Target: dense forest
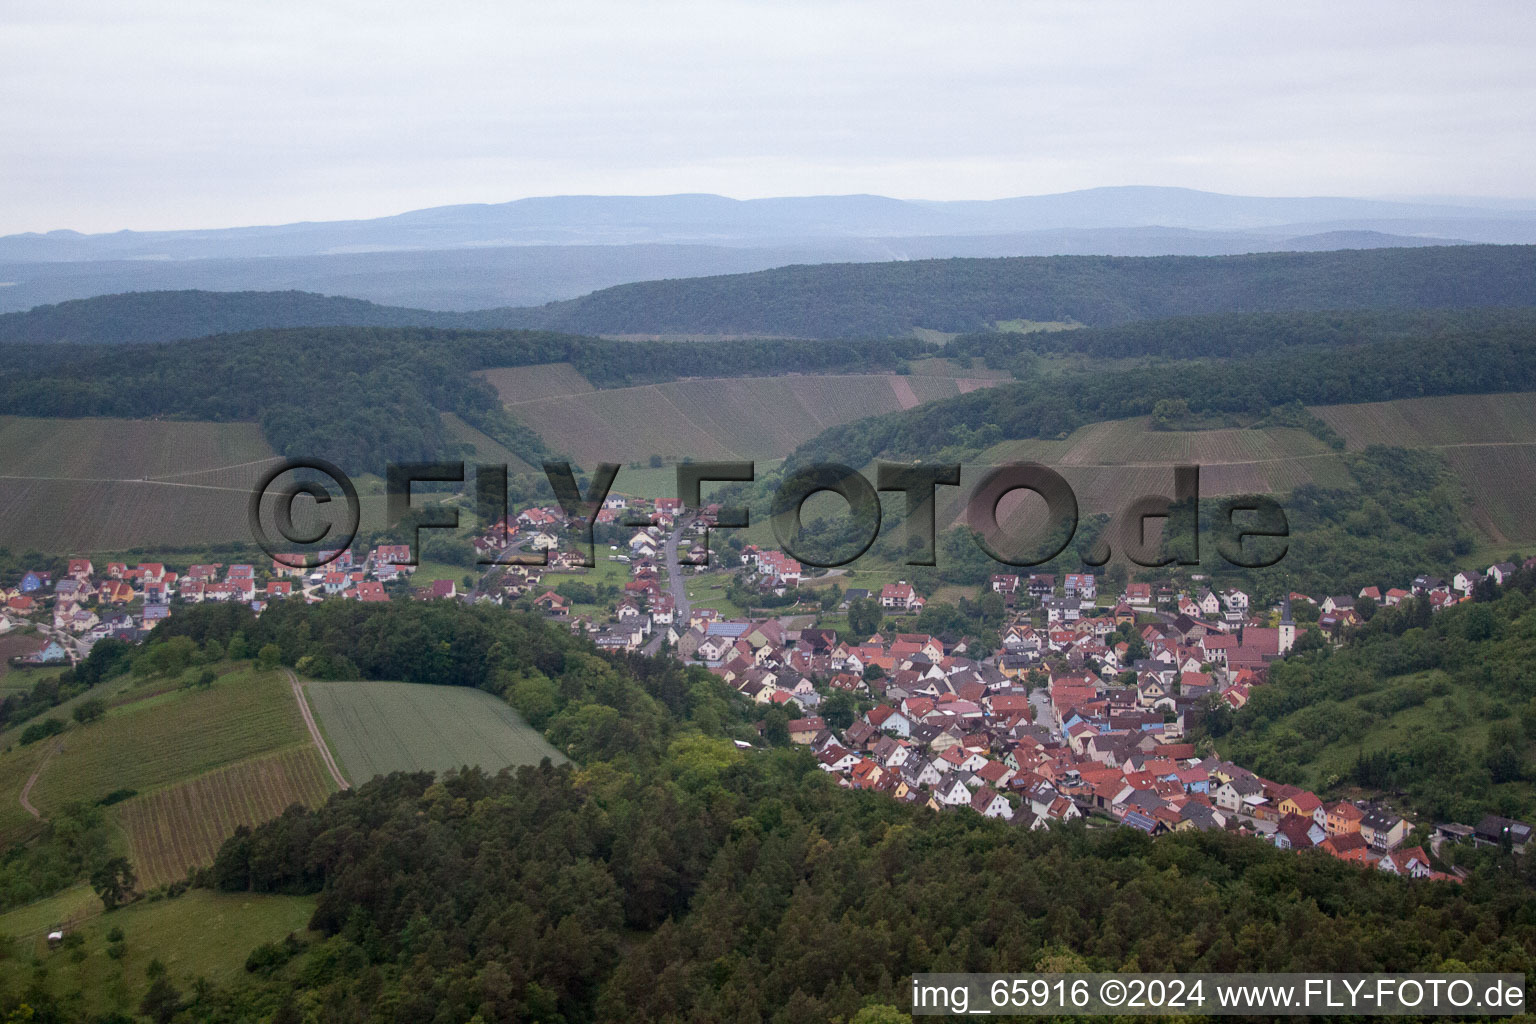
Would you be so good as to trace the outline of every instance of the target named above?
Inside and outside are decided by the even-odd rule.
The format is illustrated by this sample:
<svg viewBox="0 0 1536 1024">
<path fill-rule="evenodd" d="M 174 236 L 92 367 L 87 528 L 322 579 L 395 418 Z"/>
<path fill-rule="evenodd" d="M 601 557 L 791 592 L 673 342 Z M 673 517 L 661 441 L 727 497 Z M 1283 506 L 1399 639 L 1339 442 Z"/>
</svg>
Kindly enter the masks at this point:
<svg viewBox="0 0 1536 1024">
<path fill-rule="evenodd" d="M 270 443 L 281 455 L 325 457 L 347 469 L 381 472 L 387 462 L 426 461 L 455 454 L 439 414 L 454 412 L 534 465 L 550 454 L 536 433 L 506 415 L 493 389 L 471 373 L 484 368 L 570 361 L 598 387 L 619 387 L 689 376 L 773 374 L 794 371 L 887 371 L 928 349 L 913 340 L 818 342 L 743 341 L 717 344 L 620 342 L 539 332 L 338 327 L 275 330 L 162 344 L 122 346 L 0 345 L 0 407 L 11 414 L 41 416 L 107 416 L 259 421 Z"/>
<path fill-rule="evenodd" d="M 430 327 L 485 330 L 528 328 L 587 334 L 705 334 L 816 338 L 908 336 L 915 327 L 963 333 L 986 330 L 1002 320 L 1073 321 L 1095 327 L 1194 314 L 1345 309 L 1402 310 L 1536 305 L 1536 247 L 1451 246 L 1202 257 L 1172 256 L 1140 257 L 1064 256 L 797 265 L 744 274 L 676 278 L 620 285 L 545 306 L 451 312 L 380 305 L 362 300 L 302 292 L 149 291 L 79 299 L 0 316 L 0 343 L 137 343 L 286 327 L 321 326 Z"/>
<path fill-rule="evenodd" d="M 1015 970 L 1530 970 L 1536 949 L 1536 910 L 1524 864 L 1495 854 L 1476 861 L 1466 886 L 1411 882 L 1310 854 L 1283 853 L 1246 837 L 1192 833 L 1152 839 L 1128 829 L 1068 827 L 1032 832 L 962 811 L 941 814 L 838 788 L 802 750 L 736 748 L 746 707 L 710 675 L 663 660 L 602 658 L 558 628 L 494 609 L 416 603 L 387 606 L 277 606 L 259 621 L 235 606 L 188 609 L 146 648 L 191 643 L 285 644 L 279 658 L 302 669 L 483 686 L 507 694 L 579 763 L 502 774 L 392 775 L 232 837 L 196 883 L 226 891 L 315 893 L 317 942 L 296 939 L 253 949 L 245 982 L 224 986 L 166 981 L 151 989 L 158 1019 L 206 1022 L 319 1019 L 342 1022 L 747 1020 L 789 1023 L 898 1020 L 912 972 Z M 0 1014 L 25 995 L 44 1022 L 69 1019 L 39 991 L 0 996 Z"/>
<path fill-rule="evenodd" d="M 130 292 L 67 301 L 0 316 L 0 343 L 56 344 L 122 344 L 162 342 L 258 330 L 314 326 L 437 327 L 474 327 L 483 325 L 464 322 L 459 314 L 385 306 L 359 299 L 297 291 L 261 292 L 227 292 L 183 290 Z"/>
<path fill-rule="evenodd" d="M 1326 351 L 1373 343 L 1438 340 L 1453 345 L 1465 336 L 1498 329 L 1530 331 L 1536 327 L 1536 308 L 1472 308 L 1424 310 L 1336 310 L 1309 312 L 1221 313 L 1138 321 L 1117 326 L 1066 331 L 984 332 L 962 335 L 945 344 L 939 354 L 958 359 L 980 359 L 989 367 L 1009 370 L 1022 379 L 1039 371 L 1041 356 L 1068 354 L 1098 359 L 1163 358 L 1172 360 L 1251 357 L 1284 349 L 1307 348 Z"/>
<path fill-rule="evenodd" d="M 794 266 L 746 274 L 625 284 L 547 306 L 506 311 L 515 326 L 587 333 L 704 333 L 814 337 L 901 336 L 918 327 L 959 333 L 983 330 L 1006 320 L 1071 321 L 1094 326 L 1201 313 L 1357 309 L 1413 309 L 1536 305 L 1536 247 L 1457 246 L 1209 257 L 1121 257 L 1069 256 L 931 260 Z"/>
<path fill-rule="evenodd" d="M 1235 716 L 1221 715 L 1209 723 L 1225 754 L 1267 776 L 1336 793 L 1353 787 L 1396 794 L 1409 806 L 1433 820 L 1475 821 L 1490 810 L 1528 819 L 1536 812 L 1536 595 L 1536 574 L 1526 571 L 1501 588 L 1489 583 L 1476 591 L 1476 602 L 1432 614 L 1425 598 L 1381 609 L 1364 601 L 1366 620 L 1340 649 L 1319 647 L 1272 666 L 1269 684 L 1254 689 L 1251 699 Z"/>
</svg>

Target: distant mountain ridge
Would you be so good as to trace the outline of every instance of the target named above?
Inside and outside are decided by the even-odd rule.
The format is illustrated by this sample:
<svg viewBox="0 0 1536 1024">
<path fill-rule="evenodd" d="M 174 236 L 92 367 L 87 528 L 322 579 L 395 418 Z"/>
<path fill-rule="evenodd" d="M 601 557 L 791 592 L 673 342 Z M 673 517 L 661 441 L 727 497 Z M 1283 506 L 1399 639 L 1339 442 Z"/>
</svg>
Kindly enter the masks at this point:
<svg viewBox="0 0 1536 1024">
<path fill-rule="evenodd" d="M 359 298 L 390 306 L 463 311 L 566 300 L 609 286 L 665 278 L 743 273 L 797 264 L 1054 255 L 1208 255 L 1473 243 L 1536 244 L 1536 201 L 1247 197 L 1176 188 L 1129 186 L 995 200 L 921 201 L 870 195 L 788 197 L 741 200 L 706 194 L 658 196 L 558 196 L 431 208 L 371 219 L 177 231 L 122 231 L 89 235 L 69 230 L 0 236 L 0 313 L 97 295 L 161 290 L 277 291 L 294 289 Z"/>
<path fill-rule="evenodd" d="M 776 245 L 828 239 L 992 235 L 1043 231 L 1151 227 L 1212 231 L 1276 229 L 1291 235 L 1333 230 L 1375 230 L 1404 235 L 1445 234 L 1430 225 L 1442 221 L 1473 226 L 1472 232 L 1451 233 L 1475 241 L 1536 241 L 1536 209 L 1329 197 L 1247 197 L 1176 188 L 1127 186 L 993 200 L 911 201 L 872 195 L 816 196 L 738 200 L 710 194 L 654 196 L 559 196 L 429 208 L 374 219 L 180 231 L 126 231 L 89 235 L 66 231 L 0 237 L 0 262 L 65 261 L 135 258 L 177 259 L 292 256 L 474 246 L 675 243 L 730 245 Z"/>
<path fill-rule="evenodd" d="M 1095 326 L 1203 313 L 1536 306 L 1536 246 L 1455 246 L 1206 257 L 1118 257 L 1072 256 L 800 265 L 746 274 L 653 281 L 602 289 L 576 299 L 531 307 L 442 312 L 304 292 L 135 292 L 41 306 L 26 312 L 0 315 L 0 343 L 115 343 L 154 342 L 270 328 L 329 326 L 428 327 L 471 329 L 533 328 L 579 334 L 846 338 L 908 336 L 916 327 L 958 332 L 982 330 L 1002 320 L 1072 321 Z"/>
</svg>

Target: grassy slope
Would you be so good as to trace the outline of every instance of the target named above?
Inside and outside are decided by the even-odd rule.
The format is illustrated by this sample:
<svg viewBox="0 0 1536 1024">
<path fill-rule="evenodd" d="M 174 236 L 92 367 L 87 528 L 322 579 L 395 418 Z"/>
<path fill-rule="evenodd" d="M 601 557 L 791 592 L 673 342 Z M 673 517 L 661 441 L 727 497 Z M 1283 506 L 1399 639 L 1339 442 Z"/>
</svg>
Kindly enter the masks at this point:
<svg viewBox="0 0 1536 1024">
<path fill-rule="evenodd" d="M 455 441 L 469 446 L 474 450 L 465 460 L 507 466 L 509 473 L 526 473 L 536 471 L 533 467 L 513 453 L 503 445 L 452 413 L 443 413 L 442 418 L 449 437 Z"/>
<path fill-rule="evenodd" d="M 491 772 L 510 765 L 535 764 L 545 756 L 558 763 L 565 759 L 504 702 L 484 692 L 457 687 L 381 682 L 313 682 L 305 685 L 312 709 L 324 729 L 326 738 L 349 780 L 358 785 L 373 776 L 399 770 L 446 770 L 476 764 Z"/>
<path fill-rule="evenodd" d="M 304 934 L 314 907 L 313 897 L 215 893 L 199 890 L 171 900 L 137 902 L 107 915 L 100 914 L 81 920 L 81 915 L 99 909 L 100 903 L 83 885 L 44 902 L 0 916 L 0 933 L 18 937 L 20 955 L 0 960 L 0 989 L 21 990 L 33 979 L 32 957 L 36 956 L 47 973 L 45 983 L 57 997 L 68 999 L 87 1014 L 134 1013 L 148 985 L 146 969 L 153 958 L 161 959 L 175 985 L 185 992 L 191 980 L 202 975 L 218 983 L 232 983 L 245 976 L 244 965 L 248 952 L 261 943 L 278 941 L 290 933 Z M 42 936 L 49 927 L 71 920 L 79 920 L 78 931 L 86 937 L 80 961 L 70 949 L 49 950 Z M 106 933 L 113 927 L 122 928 L 126 953 L 115 961 L 108 956 Z"/>
</svg>

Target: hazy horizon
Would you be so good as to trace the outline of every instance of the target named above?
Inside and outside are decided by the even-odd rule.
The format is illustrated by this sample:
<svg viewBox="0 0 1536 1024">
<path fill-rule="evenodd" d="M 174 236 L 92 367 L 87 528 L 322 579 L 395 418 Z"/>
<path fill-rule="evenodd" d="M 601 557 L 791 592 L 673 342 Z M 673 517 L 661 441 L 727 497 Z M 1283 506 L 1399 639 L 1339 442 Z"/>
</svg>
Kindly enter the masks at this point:
<svg viewBox="0 0 1536 1024">
<path fill-rule="evenodd" d="M 1062 7 L 985 3 L 942 9 L 915 3 L 663 3 L 642 7 L 597 0 L 558 7 L 495 8 L 457 2 L 426 9 L 279 2 L 252 8 L 19 0 L 0 13 L 0 88 L 21 99 L 1 109 L 0 232 L 167 230 L 368 218 L 423 208 L 551 195 L 659 195 L 706 192 L 744 198 L 865 193 L 901 198 L 977 199 L 1045 195 L 1130 182 L 1248 196 L 1528 196 L 1536 167 L 1536 67 L 1528 53 L 1536 9 L 1511 5 L 1300 4 L 1245 10 L 1241 20 L 1217 2 L 1161 9 L 1128 2 Z"/>
<path fill-rule="evenodd" d="M 320 217 L 281 221 L 259 222 L 238 220 L 178 227 L 155 225 L 129 225 L 87 231 L 66 224 L 41 230 L 0 231 L 0 237 L 25 234 L 41 235 L 67 233 L 86 235 L 107 235 L 124 232 L 141 233 L 284 227 L 333 221 L 362 221 L 384 219 L 428 210 L 465 207 L 498 207 L 526 201 L 584 199 L 668 199 L 694 196 L 720 198 L 738 202 L 765 200 L 875 198 L 922 204 L 1002 201 L 1072 195 L 1087 192 L 1142 189 L 1166 189 L 1196 192 L 1207 195 L 1260 200 L 1282 199 L 1341 200 L 1462 207 L 1502 212 L 1536 210 L 1536 194 L 1519 196 L 1378 194 L 1338 195 L 1310 194 L 1277 194 L 1255 195 L 1219 192 L 1176 185 L 1150 185 L 1139 182 L 1114 185 L 1100 185 L 1054 192 L 992 196 L 899 196 L 873 192 L 811 193 L 792 195 L 731 195 L 716 191 L 701 190 L 661 193 L 553 193 L 451 203 L 405 209 L 383 209 L 353 217 Z"/>
</svg>

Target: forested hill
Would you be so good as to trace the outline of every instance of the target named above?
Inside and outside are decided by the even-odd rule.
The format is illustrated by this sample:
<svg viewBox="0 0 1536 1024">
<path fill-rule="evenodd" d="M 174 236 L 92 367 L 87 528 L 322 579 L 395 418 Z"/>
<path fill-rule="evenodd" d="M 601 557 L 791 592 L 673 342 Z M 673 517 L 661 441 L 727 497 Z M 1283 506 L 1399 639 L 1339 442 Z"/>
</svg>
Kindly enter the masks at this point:
<svg viewBox="0 0 1536 1024">
<path fill-rule="evenodd" d="M 364 300 L 296 291 L 264 292 L 223 292 L 188 290 L 130 292 L 39 306 L 25 312 L 0 315 L 0 343 L 45 343 L 116 344 L 169 341 L 254 330 L 310 326 L 441 327 L 467 326 L 465 315 L 378 305 Z"/>
<path fill-rule="evenodd" d="M 989 368 L 1010 370 L 1021 378 L 1035 375 L 1038 357 L 1067 354 L 1107 360 L 1151 357 L 1169 359 L 1220 359 L 1272 354 L 1284 349 L 1306 348 L 1329 350 L 1374 343 L 1434 341 L 1453 346 L 1468 336 L 1481 336 L 1492 330 L 1536 332 L 1536 306 L 1416 310 L 1342 310 L 1310 312 L 1218 313 L 1139 321 L 1107 327 L 1062 331 L 990 331 L 959 335 L 941 348 L 940 354 L 954 358 L 982 359 Z"/>
<path fill-rule="evenodd" d="M 932 349 L 912 339 L 864 341 L 741 341 L 726 343 L 625 342 L 528 331 L 479 332 L 422 328 L 314 327 L 260 331 L 160 344 L 128 345 L 0 345 L 0 409 L 15 416 L 115 416 L 258 421 L 276 452 L 292 456 L 322 455 L 349 470 L 381 471 L 386 463 L 452 458 L 455 448 L 440 415 L 453 412 L 533 465 L 551 454 L 532 430 L 508 416 L 492 388 L 473 373 L 480 369 L 567 361 L 598 387 L 629 386 L 692 376 L 841 371 L 879 372 Z"/>
<path fill-rule="evenodd" d="M 719 334 L 800 337 L 898 336 L 920 327 L 950 332 L 977 331 L 1004 320 L 1071 321 L 1096 326 L 1199 313 L 1342 309 L 1412 309 L 1536 305 L 1536 246 L 1460 246 L 1208 257 L 1113 257 L 1075 256 L 936 260 L 785 267 L 756 273 L 627 284 L 538 308 L 506 311 L 513 326 L 602 334 Z"/>
<path fill-rule="evenodd" d="M 576 299 L 534 307 L 451 312 L 406 308 L 305 292 L 152 291 L 97 296 L 0 316 L 0 342 L 111 344 L 169 341 L 252 330 L 318 326 L 419 327 L 484 330 L 527 328 L 586 334 L 670 334 L 813 338 L 895 337 L 923 328 L 972 333 L 1009 320 L 1074 321 L 1095 327 L 1194 314 L 1337 310 L 1419 310 L 1536 306 L 1536 246 L 1453 246 L 1209 257 L 1126 257 L 1066 256 L 799 265 L 745 274 L 650 281 L 607 288 Z"/>
</svg>

